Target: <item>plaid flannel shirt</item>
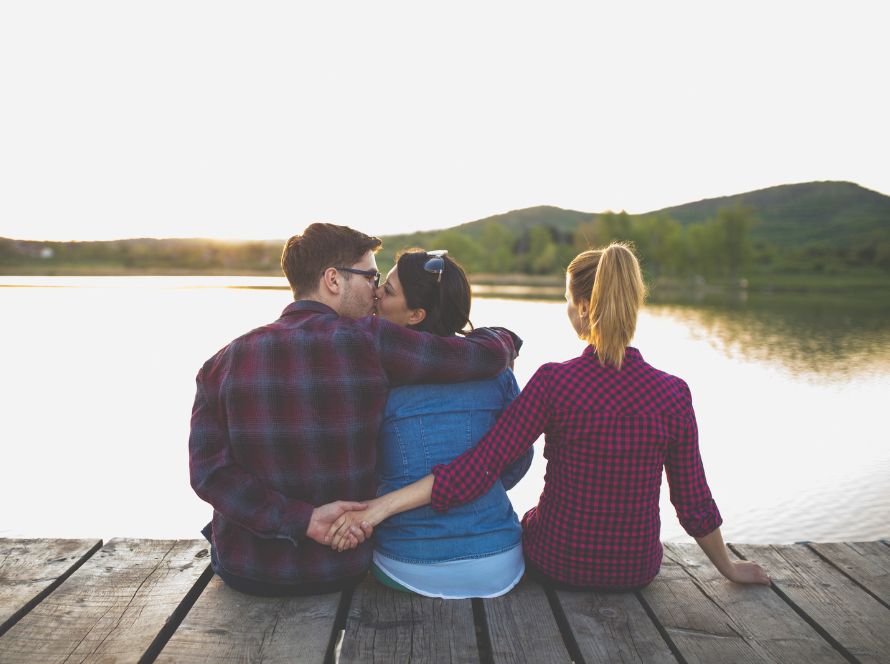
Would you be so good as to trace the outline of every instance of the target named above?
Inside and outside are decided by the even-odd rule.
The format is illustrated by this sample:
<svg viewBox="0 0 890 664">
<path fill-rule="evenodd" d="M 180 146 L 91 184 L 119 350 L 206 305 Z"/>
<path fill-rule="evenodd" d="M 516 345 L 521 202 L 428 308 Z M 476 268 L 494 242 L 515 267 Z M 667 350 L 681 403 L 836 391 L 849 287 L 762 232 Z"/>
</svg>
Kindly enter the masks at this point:
<svg viewBox="0 0 890 664">
<path fill-rule="evenodd" d="M 198 373 L 189 444 L 191 484 L 198 495 L 213 506 L 213 542 L 220 566 L 229 573 L 250 579 L 283 584 L 331 581 L 359 574 L 368 567 L 372 552 L 370 541 L 347 553 L 337 553 L 305 537 L 313 508 L 337 500 L 365 500 L 375 497 L 376 440 L 390 386 L 427 382 L 453 382 L 494 376 L 510 365 L 520 342 L 507 330 L 479 329 L 464 338 L 447 338 L 413 331 L 374 317 L 356 320 L 340 317 L 328 306 L 312 301 L 297 301 L 288 306 L 278 320 L 235 339 L 205 363 Z"/>
<path fill-rule="evenodd" d="M 663 554 L 660 539 L 659 497 L 663 467 L 668 478 L 671 499 L 682 527 L 692 536 L 704 536 L 723 522 L 707 484 L 699 452 L 697 427 L 688 386 L 683 380 L 650 367 L 635 348 L 628 348 L 621 370 L 602 366 L 590 345 L 580 357 L 560 364 L 552 363 L 541 366 L 519 396 L 501 416 L 495 427 L 472 449 L 448 465 L 434 466 L 433 508 L 440 510 L 468 502 L 485 492 L 505 468 L 545 433 L 544 455 L 547 460 L 545 486 L 537 505 L 523 517 L 523 545 L 528 558 L 548 576 L 567 584 L 621 590 L 646 584 L 657 575 Z"/>
</svg>

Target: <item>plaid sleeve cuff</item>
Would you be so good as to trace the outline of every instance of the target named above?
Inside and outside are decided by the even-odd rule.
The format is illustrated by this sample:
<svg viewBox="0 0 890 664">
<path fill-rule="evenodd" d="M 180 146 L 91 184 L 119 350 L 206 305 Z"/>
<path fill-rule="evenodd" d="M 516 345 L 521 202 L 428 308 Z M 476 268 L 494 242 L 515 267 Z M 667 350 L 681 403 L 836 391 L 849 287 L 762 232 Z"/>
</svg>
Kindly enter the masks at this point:
<svg viewBox="0 0 890 664">
<path fill-rule="evenodd" d="M 512 359 L 518 357 L 519 352 L 523 344 L 523 340 L 516 334 L 507 328 L 501 327 L 491 327 L 486 329 L 496 332 L 500 334 L 508 336 L 512 344 L 514 352 Z M 478 328 L 482 330 L 487 328 Z"/>
<path fill-rule="evenodd" d="M 704 537 L 722 525 L 723 520 L 715 502 L 711 499 L 707 504 L 700 509 L 690 513 L 684 514 L 680 524 L 691 537 Z"/>
<path fill-rule="evenodd" d="M 314 509 L 310 504 L 300 501 L 292 501 L 283 512 L 279 538 L 290 540 L 295 546 L 299 545 L 300 540 L 305 539 L 309 523 Z"/>
<path fill-rule="evenodd" d="M 446 465 L 440 464 L 433 466 L 431 471 L 435 478 L 434 484 L 431 494 L 431 506 L 433 510 L 440 512 L 446 512 L 451 506 L 451 501 L 452 493 L 450 483 L 450 474 Z"/>
</svg>

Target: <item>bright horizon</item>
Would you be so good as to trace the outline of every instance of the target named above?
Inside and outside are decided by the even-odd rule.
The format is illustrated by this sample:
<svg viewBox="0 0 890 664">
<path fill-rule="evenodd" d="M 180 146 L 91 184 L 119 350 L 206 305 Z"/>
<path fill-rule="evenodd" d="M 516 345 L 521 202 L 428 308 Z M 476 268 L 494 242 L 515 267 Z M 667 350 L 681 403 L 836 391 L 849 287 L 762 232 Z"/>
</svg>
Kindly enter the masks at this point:
<svg viewBox="0 0 890 664">
<path fill-rule="evenodd" d="M 168 239 L 195 240 L 208 240 L 237 243 L 242 242 L 279 242 L 286 241 L 286 237 L 277 238 L 259 237 L 236 237 L 232 236 L 222 237 L 200 236 L 162 236 L 140 235 L 142 236 L 85 239 L 81 238 L 69 238 L 65 239 L 49 238 L 35 238 L 0 236 L 19 241 L 42 242 L 75 242 L 155 239 L 164 240 Z M 446 227 L 401 230 L 390 233 L 375 233 L 383 237 L 405 233 L 411 233 L 417 231 L 431 231 L 444 230 L 461 224 L 484 220 L 488 217 L 458 221 Z M 672 205 L 654 210 L 648 210 L 640 212 L 610 209 L 604 210 L 573 210 L 577 212 L 597 213 L 612 212 L 627 212 L 631 214 L 642 214 L 658 211 Z M 487 217 L 513 212 L 516 209 L 493 213 Z M 528 207 L 547 207 L 546 203 L 541 205 Z M 701 199 L 686 201 L 686 203 L 697 202 Z M 735 192 L 739 194 L 749 193 L 751 192 Z M 803 184 L 801 183 L 781 183 L 785 184 Z M 731 196 L 735 194 L 727 194 L 723 196 Z M 368 231 L 373 235 L 373 231 Z M 876 192 L 886 195 L 882 192 Z"/>
<path fill-rule="evenodd" d="M 5 3 L 0 9 L 0 84 L 4 97 L 0 127 L 0 236 L 32 240 L 99 240 L 144 237 L 283 239 L 316 220 L 347 224 L 378 236 L 443 228 L 517 209 L 545 205 L 591 212 L 643 212 L 800 181 L 841 180 L 889 193 L 890 94 L 883 83 L 890 46 L 884 35 L 889 10 L 878 3 L 749 3 L 739 9 L 687 1 L 667 5 L 593 6 L 587 3 L 455 3 L 431 6 L 405 2 L 298 7 L 284 2 L 245 7 L 232 3 Z"/>
</svg>

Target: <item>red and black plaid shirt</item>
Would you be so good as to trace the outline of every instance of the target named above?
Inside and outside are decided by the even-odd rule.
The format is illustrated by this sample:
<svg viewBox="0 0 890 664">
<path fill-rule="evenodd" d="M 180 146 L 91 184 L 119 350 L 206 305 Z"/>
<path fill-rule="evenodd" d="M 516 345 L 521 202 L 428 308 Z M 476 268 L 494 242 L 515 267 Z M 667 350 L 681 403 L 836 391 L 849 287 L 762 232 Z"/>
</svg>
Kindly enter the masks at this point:
<svg viewBox="0 0 890 664">
<path fill-rule="evenodd" d="M 368 568 L 372 552 L 370 541 L 347 553 L 338 553 L 305 537 L 313 508 L 339 499 L 364 500 L 375 497 L 376 440 L 390 386 L 427 382 L 454 382 L 497 375 L 512 361 L 519 343 L 507 330 L 478 329 L 466 337 L 444 337 L 413 331 L 376 317 L 357 320 L 340 317 L 329 306 L 313 301 L 297 301 L 288 306 L 278 320 L 239 337 L 206 362 L 198 374 L 189 445 L 191 483 L 197 494 L 213 506 L 213 542 L 219 565 L 232 575 L 279 584 L 331 581 L 355 575 Z"/>
<path fill-rule="evenodd" d="M 567 362 L 544 364 L 479 444 L 447 466 L 434 466 L 435 479 L 431 506 L 440 511 L 472 500 L 486 492 L 507 465 L 519 457 L 544 432 L 545 438 L 544 456 L 548 460 L 544 488 L 538 504 L 523 517 L 523 545 L 528 558 L 548 576 L 570 585 L 620 589 L 645 585 L 657 575 L 661 561 L 659 497 L 663 467 L 667 474 L 671 498 L 682 526 L 691 536 L 704 536 L 723 522 L 707 485 L 699 452 L 696 422 L 689 389 L 683 380 L 652 368 L 635 348 L 628 348 L 621 370 L 601 365 L 593 348 L 589 345 L 581 356 Z"/>
</svg>

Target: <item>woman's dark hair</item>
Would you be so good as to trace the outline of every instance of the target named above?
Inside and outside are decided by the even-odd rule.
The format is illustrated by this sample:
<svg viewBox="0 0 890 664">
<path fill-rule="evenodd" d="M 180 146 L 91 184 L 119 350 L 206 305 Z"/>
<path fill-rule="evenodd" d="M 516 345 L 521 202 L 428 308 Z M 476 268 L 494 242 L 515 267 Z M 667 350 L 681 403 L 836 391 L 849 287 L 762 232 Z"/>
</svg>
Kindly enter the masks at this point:
<svg viewBox="0 0 890 664">
<path fill-rule="evenodd" d="M 421 249 L 405 249 L 397 257 L 397 267 L 398 277 L 405 295 L 407 306 L 412 309 L 423 308 L 426 312 L 425 319 L 418 324 L 410 326 L 412 329 L 429 332 L 442 336 L 447 336 L 464 332 L 464 328 L 468 325 L 471 302 L 470 284 L 462 267 L 448 256 L 443 256 L 444 266 L 440 283 L 438 279 L 439 275 L 425 270 L 424 265 L 432 257 Z"/>
</svg>

